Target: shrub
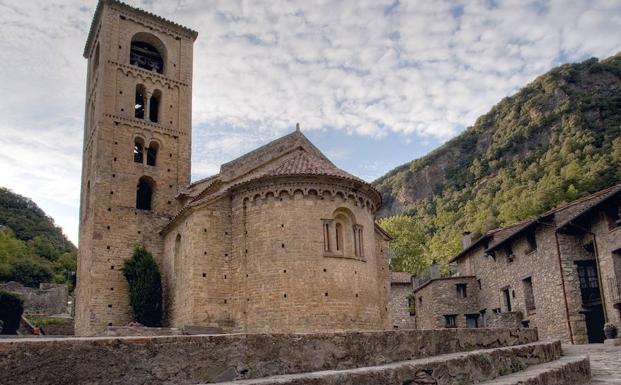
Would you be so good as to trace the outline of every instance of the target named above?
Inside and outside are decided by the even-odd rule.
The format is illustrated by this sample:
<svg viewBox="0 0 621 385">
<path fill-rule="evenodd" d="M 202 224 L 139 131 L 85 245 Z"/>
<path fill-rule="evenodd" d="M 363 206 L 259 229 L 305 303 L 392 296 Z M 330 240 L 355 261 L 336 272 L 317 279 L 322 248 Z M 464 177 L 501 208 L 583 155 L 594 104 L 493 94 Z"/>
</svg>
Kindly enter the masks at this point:
<svg viewBox="0 0 621 385">
<path fill-rule="evenodd" d="M 22 283 L 27 286 L 34 287 L 38 287 L 41 282 L 50 282 L 52 275 L 51 269 L 38 262 L 28 259 L 24 259 L 16 262 L 12 268 L 12 275 L 11 279 Z"/>
<path fill-rule="evenodd" d="M 127 280 L 129 285 L 130 304 L 133 310 L 135 320 L 146 326 L 160 326 L 162 321 L 162 297 L 161 276 L 157 265 L 151 253 L 142 247 L 137 247 L 132 257 L 124 262 L 122 270 L 123 274 Z"/>
<path fill-rule="evenodd" d="M 20 320 L 23 312 L 23 302 L 20 297 L 12 293 L 0 291 L 0 321 L 2 321 L 2 334 L 16 334 L 20 324 Z"/>
</svg>

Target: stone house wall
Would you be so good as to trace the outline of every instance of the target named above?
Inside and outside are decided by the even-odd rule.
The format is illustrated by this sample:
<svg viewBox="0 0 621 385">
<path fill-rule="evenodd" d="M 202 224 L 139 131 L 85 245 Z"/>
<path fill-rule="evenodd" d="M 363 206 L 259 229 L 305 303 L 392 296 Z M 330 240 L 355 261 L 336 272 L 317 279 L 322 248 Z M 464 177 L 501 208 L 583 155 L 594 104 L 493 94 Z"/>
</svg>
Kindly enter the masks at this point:
<svg viewBox="0 0 621 385">
<path fill-rule="evenodd" d="M 509 258 L 507 250 L 497 250 L 493 256 L 485 256 L 482 247 L 469 253 L 466 257 L 458 261 L 458 270 L 463 274 L 474 274 L 481 283 L 481 292 L 479 301 L 480 311 L 484 313 L 484 318 L 494 318 L 493 313 L 508 312 L 503 295 L 503 290 L 509 290 L 511 303 L 511 310 L 522 313 L 522 319 L 528 322 L 529 326 L 539 328 L 540 336 L 569 340 L 569 329 L 566 322 L 563 292 L 559 285 L 560 281 L 559 265 L 553 228 L 545 226 L 539 226 L 535 233 L 537 248 L 533 250 L 524 236 L 518 238 L 511 242 L 513 257 Z M 526 309 L 526 301 L 524 280 L 531 278 L 535 309 L 531 310 Z"/>
<path fill-rule="evenodd" d="M 466 315 L 479 314 L 479 288 L 475 277 L 454 277 L 434 279 L 419 287 L 414 289 L 416 320 L 416 329 L 435 329 L 447 327 L 447 320 L 444 316 L 455 315 L 456 327 L 461 328 L 466 327 Z M 462 298 L 458 295 L 457 284 L 466 285 L 466 297 Z"/>
<path fill-rule="evenodd" d="M 409 297 L 413 295 L 412 284 L 410 283 L 398 283 L 392 282 L 390 286 L 390 296 L 389 309 L 391 317 L 391 324 L 394 329 L 412 329 L 416 328 L 416 317 L 410 313 L 409 302 Z"/>
<path fill-rule="evenodd" d="M 17 282 L 9 282 L 5 283 L 0 283 L 0 290 L 10 292 L 19 296 L 24 302 L 24 314 L 29 315 L 45 315 L 68 314 L 68 292 L 67 285 L 61 284 L 42 283 L 39 288 L 33 288 L 25 286 Z"/>
</svg>

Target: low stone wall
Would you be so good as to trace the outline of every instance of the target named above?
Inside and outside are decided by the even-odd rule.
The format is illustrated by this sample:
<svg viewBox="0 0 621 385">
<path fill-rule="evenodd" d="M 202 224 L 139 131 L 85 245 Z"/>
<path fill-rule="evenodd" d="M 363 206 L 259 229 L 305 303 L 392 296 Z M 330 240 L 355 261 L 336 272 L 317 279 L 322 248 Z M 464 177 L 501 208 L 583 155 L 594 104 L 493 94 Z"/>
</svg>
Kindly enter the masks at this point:
<svg viewBox="0 0 621 385">
<path fill-rule="evenodd" d="M 21 297 L 24 301 L 24 314 L 50 315 L 68 313 L 68 293 L 67 286 L 63 284 L 58 284 L 42 283 L 39 289 L 28 287 L 16 282 L 8 282 L 6 283 L 0 283 L 0 290 L 13 293 Z"/>
<path fill-rule="evenodd" d="M 0 384 L 124 384 L 191 384 L 263 377 L 272 375 L 369 366 L 475 349 L 517 345 L 537 341 L 537 332 L 533 329 L 446 329 L 442 330 L 412 330 L 303 334 L 245 334 L 145 337 L 97 337 L 89 338 L 0 340 Z"/>
</svg>

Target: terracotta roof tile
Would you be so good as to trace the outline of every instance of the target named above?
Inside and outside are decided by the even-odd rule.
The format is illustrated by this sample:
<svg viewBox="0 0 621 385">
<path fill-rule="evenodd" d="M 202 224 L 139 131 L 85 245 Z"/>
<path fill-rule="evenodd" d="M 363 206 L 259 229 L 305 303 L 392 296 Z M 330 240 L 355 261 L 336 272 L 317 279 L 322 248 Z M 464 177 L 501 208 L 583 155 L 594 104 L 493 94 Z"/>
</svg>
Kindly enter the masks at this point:
<svg viewBox="0 0 621 385">
<path fill-rule="evenodd" d="M 358 178 L 338 168 L 331 163 L 310 154 L 304 151 L 301 151 L 281 164 L 273 168 L 266 171 L 262 176 L 274 176 L 297 175 L 323 175 L 334 176 L 361 181 L 364 182 Z"/>
</svg>

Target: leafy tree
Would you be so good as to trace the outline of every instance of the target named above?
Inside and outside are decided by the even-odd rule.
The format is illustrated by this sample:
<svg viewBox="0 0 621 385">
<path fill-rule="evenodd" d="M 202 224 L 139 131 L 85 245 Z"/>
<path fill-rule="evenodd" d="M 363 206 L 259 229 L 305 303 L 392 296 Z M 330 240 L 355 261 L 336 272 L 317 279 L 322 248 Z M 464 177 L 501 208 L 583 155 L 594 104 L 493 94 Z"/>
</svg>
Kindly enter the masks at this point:
<svg viewBox="0 0 621 385">
<path fill-rule="evenodd" d="M 12 293 L 0 291 L 0 321 L 2 324 L 2 334 L 16 334 L 18 329 L 23 311 L 23 302 L 20 297 Z"/>
<path fill-rule="evenodd" d="M 427 265 L 423 247 L 425 235 L 420 226 L 412 217 L 404 215 L 400 215 L 380 220 L 380 225 L 394 238 L 390 245 L 394 255 L 391 261 L 391 270 L 396 271 L 407 271 L 413 273 L 417 273 Z"/>
<path fill-rule="evenodd" d="M 51 269 L 47 266 L 40 262 L 38 262 L 32 259 L 25 259 L 17 261 L 13 264 L 11 274 L 11 279 L 22 283 L 27 286 L 34 287 L 38 287 L 40 283 L 51 281 L 53 275 Z"/>
<path fill-rule="evenodd" d="M 162 295 L 161 278 L 159 269 L 151 253 L 147 251 L 144 247 L 137 247 L 134 252 L 132 257 L 124 262 L 122 271 L 129 284 L 129 291 L 130 301 L 134 314 L 136 320 L 146 326 L 160 326 L 162 321 Z"/>
</svg>

